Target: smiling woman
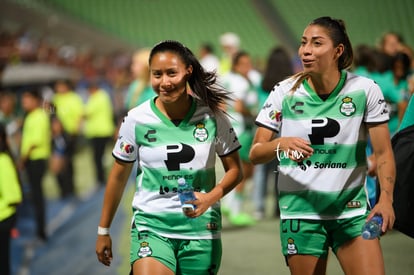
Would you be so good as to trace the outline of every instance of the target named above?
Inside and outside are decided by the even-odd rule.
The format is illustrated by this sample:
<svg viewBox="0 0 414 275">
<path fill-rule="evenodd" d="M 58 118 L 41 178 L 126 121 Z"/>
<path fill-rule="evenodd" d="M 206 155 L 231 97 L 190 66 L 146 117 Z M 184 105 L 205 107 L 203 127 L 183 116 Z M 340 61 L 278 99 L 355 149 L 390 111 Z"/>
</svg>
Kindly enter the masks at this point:
<svg viewBox="0 0 414 275">
<path fill-rule="evenodd" d="M 134 162 L 138 161 L 136 192 L 132 204 L 134 212 L 134 220 L 131 231 L 131 256 L 130 261 L 133 274 L 158 274 L 162 275 L 183 274 L 216 274 L 220 266 L 222 253 L 220 199 L 235 187 L 241 181 L 242 171 L 238 152 L 240 145 L 227 117 L 221 108 L 228 99 L 228 93 L 216 84 L 216 77 L 214 73 L 204 71 L 197 59 L 188 48 L 176 41 L 165 41 L 156 45 L 151 51 L 149 59 L 151 84 L 157 96 L 148 100 L 129 111 L 119 130 L 119 137 L 113 151 L 113 155 L 116 159 L 108 180 L 101 217 L 99 224 L 96 251 L 99 261 L 106 265 L 110 265 L 112 258 L 112 246 L 109 234 L 109 229 Z M 184 178 L 194 187 L 196 200 L 185 202 L 195 205 L 194 210 L 183 213 L 177 192 L 178 178 Z M 215 166 L 216 154 L 220 158 L 225 172 L 220 180 L 216 181 Z"/>
<path fill-rule="evenodd" d="M 393 185 L 395 178 L 395 167 L 387 124 L 388 114 L 381 90 L 375 82 L 367 78 L 354 75 L 345 70 L 352 64 L 353 51 L 343 21 L 325 16 L 314 20 L 304 29 L 298 53 L 302 63 L 303 71 L 275 85 L 256 120 L 258 127 L 250 155 L 252 163 L 265 163 L 276 157 L 274 152 L 301 152 L 280 160 L 278 180 L 279 200 L 281 212 L 281 224 L 296 224 L 295 228 L 288 227 L 282 228 L 280 236 L 283 253 L 287 260 L 291 274 L 325 274 L 329 247 L 335 253 L 345 274 L 385 274 L 381 247 L 378 239 L 367 242 L 361 238 L 361 228 L 365 221 L 376 215 L 382 216 L 384 223 L 382 227 L 383 233 L 392 228 L 395 218 L 392 203 Z M 379 200 L 373 209 L 369 212 L 364 186 L 367 168 L 366 159 L 359 149 L 365 147 L 368 133 L 379 163 L 378 174 L 382 192 Z M 291 107 L 300 105 L 300 109 Z"/>
<path fill-rule="evenodd" d="M 178 111 L 182 113 L 177 116 L 182 119 L 188 110 L 191 104 L 185 104 L 187 102 L 187 94 L 186 87 L 187 81 L 192 72 L 193 69 L 190 65 L 189 67 L 181 66 L 182 62 L 176 54 L 169 52 L 160 52 L 150 57 L 151 67 L 151 81 L 153 89 L 159 96 L 156 102 L 157 107 L 159 107 L 165 115 L 170 116 L 166 110 L 164 110 L 164 106 L 172 103 L 177 104 L 176 100 L 185 103 L 178 105 Z"/>
</svg>

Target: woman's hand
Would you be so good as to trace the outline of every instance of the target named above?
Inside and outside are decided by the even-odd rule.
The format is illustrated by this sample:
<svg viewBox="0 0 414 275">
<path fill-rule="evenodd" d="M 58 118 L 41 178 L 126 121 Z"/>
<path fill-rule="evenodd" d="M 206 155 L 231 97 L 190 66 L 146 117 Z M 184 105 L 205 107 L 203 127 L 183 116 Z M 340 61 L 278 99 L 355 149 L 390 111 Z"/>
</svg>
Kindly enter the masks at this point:
<svg viewBox="0 0 414 275">
<path fill-rule="evenodd" d="M 96 247 L 96 252 L 98 260 L 103 264 L 107 266 L 110 266 L 112 259 L 112 242 L 110 236 L 111 235 L 99 235 L 97 236 Z"/>
<path fill-rule="evenodd" d="M 195 210 L 189 210 L 184 212 L 185 215 L 191 218 L 195 218 L 202 215 L 212 204 L 214 204 L 213 200 L 211 198 L 208 193 L 206 193 L 194 192 L 195 195 L 197 199 L 193 201 L 189 201 L 186 203 L 192 204 L 195 206 Z"/>
<path fill-rule="evenodd" d="M 288 158 L 287 157 L 296 162 L 301 162 L 306 159 L 313 155 L 313 149 L 310 142 L 301 138 L 297 137 L 282 137 L 277 139 L 278 142 L 275 151 L 278 159 L 284 158 Z"/>
<path fill-rule="evenodd" d="M 371 219 L 373 216 L 378 215 L 382 217 L 383 221 L 382 228 L 382 232 L 385 234 L 387 231 L 392 229 L 395 221 L 395 215 L 394 210 L 392 205 L 393 203 L 392 194 L 387 194 L 389 193 L 383 190 L 380 195 L 379 201 L 377 202 L 375 206 L 372 210 L 367 218 L 367 220 Z"/>
</svg>

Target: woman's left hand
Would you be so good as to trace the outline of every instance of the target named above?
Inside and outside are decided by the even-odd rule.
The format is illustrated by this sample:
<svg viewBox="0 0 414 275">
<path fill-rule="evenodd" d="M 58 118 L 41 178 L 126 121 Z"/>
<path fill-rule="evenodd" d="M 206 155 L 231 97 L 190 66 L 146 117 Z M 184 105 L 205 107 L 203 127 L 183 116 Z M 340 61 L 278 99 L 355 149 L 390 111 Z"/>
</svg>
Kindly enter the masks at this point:
<svg viewBox="0 0 414 275">
<path fill-rule="evenodd" d="M 381 216 L 383 220 L 382 231 L 385 234 L 387 231 L 392 229 L 395 221 L 395 215 L 394 210 L 392 204 L 392 199 L 388 198 L 386 194 L 381 194 L 381 196 L 379 200 L 375 206 L 372 210 L 367 219 L 371 219 L 373 216 L 377 215 Z"/>
<path fill-rule="evenodd" d="M 194 210 L 190 210 L 183 213 L 190 218 L 195 218 L 202 215 L 214 202 L 212 202 L 210 197 L 208 193 L 194 192 L 197 199 L 193 201 L 188 201 L 187 203 L 193 204 L 195 206 Z"/>
</svg>

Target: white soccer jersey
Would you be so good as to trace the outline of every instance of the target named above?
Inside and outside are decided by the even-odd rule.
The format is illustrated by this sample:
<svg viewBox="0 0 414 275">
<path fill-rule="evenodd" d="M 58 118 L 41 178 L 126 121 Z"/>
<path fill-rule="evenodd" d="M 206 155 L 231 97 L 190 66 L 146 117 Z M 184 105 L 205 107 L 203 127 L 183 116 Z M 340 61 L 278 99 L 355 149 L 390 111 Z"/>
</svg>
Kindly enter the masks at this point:
<svg viewBox="0 0 414 275">
<path fill-rule="evenodd" d="M 192 239 L 210 239 L 219 237 L 221 226 L 221 216 L 219 203 L 212 206 L 201 216 L 195 219 L 189 219 L 182 212 L 180 202 L 177 195 L 178 178 L 183 177 L 192 184 L 196 191 L 207 192 L 213 189 L 216 183 L 215 166 L 216 155 L 224 156 L 237 150 L 241 147 L 226 115 L 216 115 L 207 107 L 194 100 L 191 107 L 190 111 L 181 123 L 177 126 L 156 108 L 153 98 L 131 110 L 124 119 L 119 132 L 119 136 L 113 151 L 113 157 L 126 162 L 138 161 L 138 167 L 136 185 L 136 191 L 132 205 L 134 212 L 135 223 L 139 231 L 148 230 L 169 238 Z"/>
<path fill-rule="evenodd" d="M 254 114 L 258 113 L 257 112 L 258 106 L 258 95 L 257 88 L 260 83 L 260 75 L 257 71 L 252 71 L 249 75 L 250 79 L 248 80 L 244 77 L 238 73 L 230 72 L 223 77 L 223 85 L 227 90 L 231 92 L 231 96 L 233 100 L 238 100 L 242 101 L 247 108 Z M 237 135 L 240 136 L 246 129 L 246 124 L 245 117 L 239 112 L 234 109 L 234 101 L 229 102 L 229 108 L 227 111 L 231 118 L 231 122 L 235 130 Z"/>
<path fill-rule="evenodd" d="M 324 102 L 311 88 L 305 80 L 295 92 L 290 91 L 295 80 L 291 78 L 281 82 L 275 86 L 264 105 L 256 120 L 257 124 L 277 132 L 286 137 L 300 137 L 311 142 L 314 152 L 310 158 L 299 164 L 289 159 L 288 156 L 300 156 L 298 152 L 284 152 L 275 148 L 276 157 L 280 159 L 280 171 L 278 179 L 281 218 L 288 219 L 298 218 L 313 219 L 334 219 L 351 217 L 365 213 L 367 208 L 364 186 L 366 174 L 366 157 L 365 153 L 367 134 L 365 123 L 384 123 L 388 121 L 388 111 L 380 88 L 372 80 L 343 71 L 338 85 L 328 98 Z"/>
</svg>

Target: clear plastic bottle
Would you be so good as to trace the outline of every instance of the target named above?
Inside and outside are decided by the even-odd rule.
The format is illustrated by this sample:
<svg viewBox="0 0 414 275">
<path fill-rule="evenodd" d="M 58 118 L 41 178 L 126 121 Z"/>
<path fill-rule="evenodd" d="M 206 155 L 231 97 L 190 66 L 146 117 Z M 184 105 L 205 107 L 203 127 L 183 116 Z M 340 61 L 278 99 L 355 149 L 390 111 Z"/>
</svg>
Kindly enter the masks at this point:
<svg viewBox="0 0 414 275">
<path fill-rule="evenodd" d="M 382 234 L 382 229 L 381 229 L 383 221 L 382 217 L 380 216 L 374 216 L 374 217 L 367 221 L 364 225 L 362 229 L 362 238 L 365 239 L 369 240 L 374 239 L 378 237 Z"/>
<path fill-rule="evenodd" d="M 178 181 L 178 194 L 183 212 L 191 211 L 195 209 L 195 206 L 192 204 L 186 202 L 196 200 L 194 193 L 194 190 L 192 186 L 183 178 L 179 178 Z"/>
</svg>

